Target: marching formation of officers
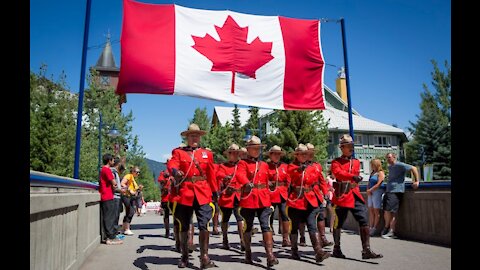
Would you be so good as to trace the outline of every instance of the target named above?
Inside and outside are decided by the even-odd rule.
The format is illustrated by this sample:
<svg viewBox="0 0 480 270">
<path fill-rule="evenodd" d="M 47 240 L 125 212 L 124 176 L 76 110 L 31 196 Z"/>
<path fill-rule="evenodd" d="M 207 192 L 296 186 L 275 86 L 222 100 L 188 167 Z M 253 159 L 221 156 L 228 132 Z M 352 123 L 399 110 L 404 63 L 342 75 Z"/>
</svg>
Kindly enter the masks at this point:
<svg viewBox="0 0 480 270">
<path fill-rule="evenodd" d="M 193 221 L 192 216 L 194 211 L 198 222 L 201 270 L 217 266 L 209 258 L 208 251 L 210 231 L 208 225 L 216 211 L 215 203 L 221 211 L 221 229 L 223 237 L 222 249 L 230 249 L 227 232 L 231 215 L 235 216 L 238 228 L 241 250 L 245 252 L 245 263 L 252 264 L 251 240 L 254 218 L 258 217 L 267 259 L 267 266 L 270 267 L 279 263 L 273 252 L 273 238 L 272 217 L 275 207 L 279 207 L 279 221 L 281 222 L 282 246 L 291 248 L 291 259 L 300 259 L 298 248 L 298 233 L 306 225 L 315 254 L 316 261 L 321 262 L 331 256 L 345 259 L 340 247 L 341 228 L 350 210 L 360 227 L 363 259 L 382 258 L 381 254 L 374 253 L 370 248 L 366 206 L 357 184 L 362 180 L 359 161 L 353 157 L 353 139 L 345 133 L 340 140 L 342 156 L 332 161 L 331 170 L 336 179 L 335 194 L 332 200 L 335 207 L 334 246 L 332 254 L 323 250 L 322 247 L 333 244 L 325 238 L 325 209 L 328 187 L 322 172 L 322 166 L 313 160 L 315 149 L 312 144 L 299 144 L 293 153 L 295 159 L 290 165 L 280 162 L 281 157 L 286 154 L 279 146 L 273 146 L 267 153 L 269 157 L 268 163 L 258 159 L 264 146 L 258 137 L 253 136 L 246 143 L 246 155 L 242 156 L 243 151 L 235 144 L 230 145 L 224 152 L 227 162 L 215 166 L 212 152 L 199 146 L 201 136 L 207 134 L 194 123 L 180 134 L 186 138 L 186 145 L 174 149 L 167 163 L 167 169 L 161 173 L 158 180 L 160 184 L 162 196 L 162 207 L 164 211 L 165 236 L 169 237 L 169 214 L 172 213 L 174 220 L 175 249 L 182 254 L 177 267 L 184 268 L 189 264 L 188 258 L 193 249 Z"/>
</svg>

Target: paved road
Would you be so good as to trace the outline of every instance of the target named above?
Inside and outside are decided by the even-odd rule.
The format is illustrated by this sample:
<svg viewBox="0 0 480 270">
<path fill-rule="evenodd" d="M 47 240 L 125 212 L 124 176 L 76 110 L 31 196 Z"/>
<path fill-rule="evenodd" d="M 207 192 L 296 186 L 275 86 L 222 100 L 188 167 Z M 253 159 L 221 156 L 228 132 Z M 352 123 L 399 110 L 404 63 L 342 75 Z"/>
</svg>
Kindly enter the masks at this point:
<svg viewBox="0 0 480 270">
<path fill-rule="evenodd" d="M 360 270 L 367 269 L 412 270 L 416 269 L 427 270 L 436 270 L 451 269 L 451 249 L 444 247 L 396 239 L 371 238 L 371 246 L 373 251 L 384 255 L 383 259 L 367 260 L 361 260 L 361 243 L 359 235 L 348 232 L 342 232 L 342 250 L 348 259 L 329 258 L 319 264 L 315 263 L 313 250 L 307 233 L 307 247 L 299 247 L 301 257 L 301 262 L 289 259 L 290 249 L 281 247 L 281 236 L 277 234 L 274 237 L 274 252 L 280 263 L 271 269 L 299 269 L 303 270 L 312 269 L 356 269 Z M 163 217 L 149 211 L 145 216 L 133 218 L 132 229 L 135 235 L 126 237 L 123 245 L 110 245 L 101 244 L 90 256 L 81 267 L 80 270 L 99 270 L 160 269 L 164 270 L 177 269 L 177 264 L 180 254 L 174 251 L 173 228 L 169 239 L 164 238 Z M 266 269 L 266 259 L 264 249 L 260 242 L 262 238 L 261 234 L 255 234 L 252 238 L 252 254 L 255 265 L 247 265 L 240 262 L 245 257 L 240 250 L 237 229 L 232 215 L 229 238 L 232 249 L 227 251 L 220 248 L 222 240 L 221 236 L 211 236 L 209 252 L 210 257 L 220 269 L 240 269 L 244 270 L 253 269 Z M 194 251 L 190 257 L 190 261 L 193 265 L 192 269 L 199 269 L 199 251 Z M 198 233 L 196 232 L 194 241 L 198 246 Z M 332 235 L 327 232 L 327 238 L 332 241 Z M 275 230 L 279 229 L 276 219 L 274 225 Z M 331 247 L 325 249 L 331 251 Z"/>
</svg>

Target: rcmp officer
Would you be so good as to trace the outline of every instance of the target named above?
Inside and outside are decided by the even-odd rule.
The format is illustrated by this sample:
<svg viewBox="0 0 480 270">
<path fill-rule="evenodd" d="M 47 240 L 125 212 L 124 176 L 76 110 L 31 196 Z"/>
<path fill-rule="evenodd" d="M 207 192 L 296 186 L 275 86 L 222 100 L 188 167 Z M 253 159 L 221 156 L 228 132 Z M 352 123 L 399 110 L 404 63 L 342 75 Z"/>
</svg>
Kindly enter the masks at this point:
<svg viewBox="0 0 480 270">
<path fill-rule="evenodd" d="M 240 148 L 240 152 L 239 156 L 240 160 L 246 159 L 248 156 L 247 148 L 243 147 Z M 252 229 L 252 235 L 255 235 L 253 234 L 258 233 L 258 228 L 254 227 Z"/>
<path fill-rule="evenodd" d="M 187 237 L 188 235 L 189 224 L 194 211 L 197 218 L 199 231 L 200 253 L 200 269 L 215 267 L 215 264 L 209 259 L 208 252 L 209 237 L 208 224 L 214 213 L 214 207 L 212 203 L 212 193 L 216 193 L 218 189 L 215 177 L 213 154 L 207 150 L 199 147 L 200 137 L 207 133 L 200 129 L 197 124 L 190 124 L 187 130 L 180 133 L 187 138 L 187 147 L 174 149 L 170 160 L 167 165 L 175 179 L 174 187 L 178 189 L 178 194 L 181 194 L 174 206 L 174 215 L 180 224 L 180 239 L 182 256 L 177 267 L 182 268 L 187 267 L 188 263 Z"/>
<path fill-rule="evenodd" d="M 170 216 L 169 199 L 171 186 L 171 182 L 172 180 L 168 171 L 169 170 L 163 170 L 165 171 L 161 171 L 158 177 L 158 182 L 160 187 L 161 197 L 161 206 L 164 211 L 163 222 L 164 220 L 165 234 L 165 238 L 168 238 L 170 234 L 169 217 Z"/>
<path fill-rule="evenodd" d="M 168 203 L 168 207 L 171 214 L 172 214 L 174 227 L 175 251 L 181 253 L 180 237 L 179 234 L 180 232 L 179 227 L 180 225 L 177 219 L 175 219 L 175 211 L 174 213 L 176 203 L 179 199 L 179 195 L 176 188 L 174 186 L 174 177 L 172 176 L 172 172 L 168 170 L 168 163 L 171 158 L 167 159 L 167 170 L 170 175 L 171 184 L 169 188 Z M 188 239 L 187 244 L 188 248 L 188 252 L 191 253 L 195 250 L 193 242 L 194 231 L 193 220 L 193 215 L 190 221 L 189 228 L 187 233 Z M 181 143 L 177 149 L 186 147 L 186 144 Z"/>
<path fill-rule="evenodd" d="M 313 144 L 307 143 L 306 145 L 309 151 L 307 158 L 307 162 L 316 168 L 316 170 L 319 175 L 319 185 L 315 186 L 315 190 L 318 195 L 322 197 L 323 201 L 319 215 L 317 217 L 317 228 L 320 234 L 321 241 L 322 247 L 329 246 L 333 245 L 333 242 L 328 241 L 325 234 L 325 217 L 326 213 L 325 209 L 329 199 L 327 195 L 329 190 L 328 184 L 323 175 L 323 171 L 322 166 L 318 163 L 314 161 L 314 157 L 316 150 Z"/>
<path fill-rule="evenodd" d="M 269 185 L 271 202 L 273 207 L 279 208 L 279 234 L 281 228 L 282 240 L 282 247 L 291 246 L 289 235 L 290 222 L 286 213 L 286 204 L 288 197 L 288 188 L 290 184 L 290 178 L 287 172 L 288 164 L 281 162 L 280 158 L 286 154 L 279 146 L 275 145 L 266 153 L 270 159 L 268 163 L 269 171 Z M 270 218 L 270 226 L 273 231 L 273 213 Z"/>
<path fill-rule="evenodd" d="M 307 224 L 309 234 L 315 254 L 316 261 L 321 262 L 330 256 L 330 254 L 322 250 L 320 235 L 317 229 L 316 219 L 321 210 L 319 206 L 322 204 L 322 198 L 319 197 L 314 188 L 318 183 L 319 175 L 315 166 L 308 164 L 307 160 L 307 156 L 309 152 L 308 148 L 304 144 L 299 144 L 294 151 L 295 159 L 288 167 L 288 171 L 291 181 L 291 190 L 287 204 L 287 212 L 292 224 L 292 230 L 290 235 L 291 243 L 292 258 L 297 260 L 301 259 L 298 253 L 298 246 L 297 242 L 298 236 L 299 223 L 303 222 Z"/>
<path fill-rule="evenodd" d="M 332 256 L 340 258 L 346 258 L 342 252 L 340 246 L 340 241 L 341 229 L 349 210 L 359 224 L 360 228 L 360 234 L 362 245 L 362 259 L 370 259 L 384 257 L 380 254 L 377 254 L 371 251 L 369 241 L 370 236 L 367 215 L 367 210 L 364 199 L 360 192 L 358 184 L 363 178 L 359 176 L 360 170 L 360 164 L 359 160 L 352 157 L 353 154 L 354 144 L 352 137 L 345 133 L 340 139 L 339 146 L 342 152 L 342 156 L 333 160 L 331 166 L 331 170 L 337 182 L 334 182 L 335 194 L 332 201 L 335 205 L 335 211 L 337 218 L 333 231 L 334 241 L 335 242 Z"/>
<path fill-rule="evenodd" d="M 240 150 L 238 144 L 232 144 L 224 151 L 224 155 L 227 156 L 227 162 L 220 164 L 216 174 L 220 189 L 220 194 L 218 202 L 222 215 L 221 223 L 221 227 L 223 238 L 222 248 L 227 250 L 231 249 L 228 242 L 228 227 L 230 218 L 233 212 L 237 222 L 239 237 L 240 237 L 241 251 L 245 250 L 243 238 L 244 223 L 242 218 L 239 213 L 239 207 L 241 186 L 238 182 L 236 178 Z"/>
<path fill-rule="evenodd" d="M 249 155 L 246 159 L 239 161 L 236 177 L 238 182 L 242 185 L 243 190 L 240 202 L 240 214 L 246 223 L 244 232 L 245 254 L 245 263 L 249 264 L 253 264 L 251 256 L 251 241 L 253 222 L 256 214 L 260 222 L 260 225 L 263 236 L 263 242 L 265 247 L 267 258 L 267 266 L 270 267 L 279 263 L 273 252 L 273 246 L 272 231 L 269 222 L 272 212 L 270 197 L 270 192 L 268 188 L 268 166 L 266 162 L 259 160 L 260 152 L 261 148 L 265 146 L 257 136 L 253 136 L 247 142 L 246 147 Z"/>
</svg>

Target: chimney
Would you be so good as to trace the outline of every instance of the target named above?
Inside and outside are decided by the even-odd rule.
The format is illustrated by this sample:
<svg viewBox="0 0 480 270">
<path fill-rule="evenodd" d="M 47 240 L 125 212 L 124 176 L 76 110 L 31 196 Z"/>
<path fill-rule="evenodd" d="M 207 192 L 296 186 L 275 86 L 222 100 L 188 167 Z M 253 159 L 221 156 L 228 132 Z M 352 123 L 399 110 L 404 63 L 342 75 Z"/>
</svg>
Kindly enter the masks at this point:
<svg viewBox="0 0 480 270">
<path fill-rule="evenodd" d="M 347 103 L 347 94 L 346 79 L 345 70 L 343 66 L 338 72 L 338 77 L 336 80 L 336 91 L 337 93 L 344 102 Z"/>
</svg>

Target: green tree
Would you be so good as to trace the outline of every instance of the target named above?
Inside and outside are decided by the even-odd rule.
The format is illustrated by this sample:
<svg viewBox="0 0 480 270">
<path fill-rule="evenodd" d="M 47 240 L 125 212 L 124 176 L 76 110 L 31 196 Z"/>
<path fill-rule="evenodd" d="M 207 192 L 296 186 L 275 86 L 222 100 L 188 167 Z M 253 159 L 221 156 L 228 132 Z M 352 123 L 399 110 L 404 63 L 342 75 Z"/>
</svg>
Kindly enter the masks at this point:
<svg viewBox="0 0 480 270">
<path fill-rule="evenodd" d="M 226 161 L 226 157 L 222 153 L 228 148 L 231 143 L 233 143 L 231 135 L 231 126 L 228 121 L 223 127 L 220 122 L 210 130 L 209 137 L 208 145 L 212 150 L 214 157 L 215 163 L 222 163 Z"/>
<path fill-rule="evenodd" d="M 407 162 L 417 166 L 425 164 L 433 164 L 433 179 L 451 179 L 451 130 L 450 126 L 451 118 L 451 69 L 447 61 L 445 64 L 445 71 L 440 70 L 436 61 L 432 60 L 434 70 L 432 72 L 432 84 L 434 89 L 432 92 L 425 83 L 423 86 L 424 91 L 421 94 L 421 105 L 420 103 L 421 113 L 417 117 L 417 122 L 410 122 L 411 126 L 409 130 L 414 136 L 413 140 L 406 145 L 407 158 Z"/>
<path fill-rule="evenodd" d="M 58 82 L 55 82 L 51 79 L 46 78 L 45 75 L 47 69 L 46 65 L 42 65 L 39 74 L 30 73 L 30 169 L 65 176 L 71 176 L 73 172 L 73 147 L 70 143 L 75 140 L 75 134 L 73 130 L 75 127 L 74 116 L 75 109 L 74 103 L 76 99 L 72 94 L 65 89 L 65 75 L 62 73 Z"/>
<path fill-rule="evenodd" d="M 65 74 L 61 75 L 58 81 L 45 77 L 47 66 L 43 64 L 38 73 L 30 72 L 30 169 L 67 177 L 72 177 L 73 173 L 76 127 L 76 118 L 78 102 L 78 95 L 69 91 L 65 83 Z M 90 181 L 98 181 L 98 146 L 100 133 L 102 140 L 102 154 L 113 153 L 115 143 L 123 146 L 132 142 L 131 128 L 130 123 L 133 119 L 132 111 L 124 116 L 118 108 L 118 97 L 114 93 L 114 88 L 105 88 L 99 84 L 98 74 L 92 70 L 88 77 L 88 87 L 85 92 L 81 139 L 80 168 L 80 179 Z M 122 135 L 115 139 L 108 137 L 108 131 L 114 125 Z M 99 132 L 99 115 L 101 111 L 103 122 L 102 128 Z M 127 152 L 124 148 L 120 147 L 119 155 L 124 157 Z"/>
<path fill-rule="evenodd" d="M 268 146 L 278 145 L 283 148 L 286 152 L 290 153 L 301 143 L 305 144 L 309 142 L 313 144 L 317 150 L 315 158 L 324 168 L 328 155 L 327 151 L 328 141 L 328 121 L 325 120 L 321 111 L 291 111 L 275 110 L 275 113 L 271 117 L 270 124 L 275 132 L 272 134 L 267 135 L 266 142 Z M 282 159 L 286 162 L 291 162 L 295 158 L 291 155 L 287 155 Z"/>
<path fill-rule="evenodd" d="M 118 97 L 115 93 L 113 88 L 101 85 L 98 74 L 95 70 L 91 69 L 87 79 L 88 87 L 85 91 L 84 104 L 84 111 L 85 119 L 82 126 L 82 135 L 80 165 L 80 179 L 93 179 L 98 180 L 98 154 L 99 134 L 101 134 L 102 154 L 108 153 L 115 154 L 114 144 L 125 145 L 132 141 L 131 128 L 130 123 L 133 119 L 133 115 L 131 112 L 124 116 L 118 108 Z M 120 136 L 116 138 L 112 138 L 108 136 L 109 131 L 114 127 L 119 131 Z M 126 153 L 122 146 L 116 156 L 124 157 Z M 102 115 L 102 126 L 100 131 L 99 128 L 100 112 Z"/>
<path fill-rule="evenodd" d="M 244 127 L 245 131 L 246 130 L 250 129 L 252 132 L 251 134 L 260 137 L 258 127 L 259 129 L 259 109 L 256 107 L 254 107 L 250 106 L 248 110 L 250 116 L 247 122 Z"/>
<path fill-rule="evenodd" d="M 201 137 L 200 145 L 203 147 L 209 147 L 208 142 L 211 123 L 211 119 L 208 115 L 206 107 L 202 108 L 204 109 L 198 108 L 195 109 L 193 118 L 189 120 L 189 125 L 193 123 L 197 124 L 201 130 L 203 130 L 207 132 L 207 134 Z M 186 139 L 184 139 L 185 144 L 186 143 Z"/>
<path fill-rule="evenodd" d="M 237 105 L 235 103 L 232 113 L 233 117 L 232 130 L 232 134 L 231 136 L 233 141 L 239 145 L 239 146 L 243 146 L 244 144 L 243 137 L 245 136 L 245 132 L 242 127 L 241 125 L 240 116 L 239 110 Z"/>
</svg>

